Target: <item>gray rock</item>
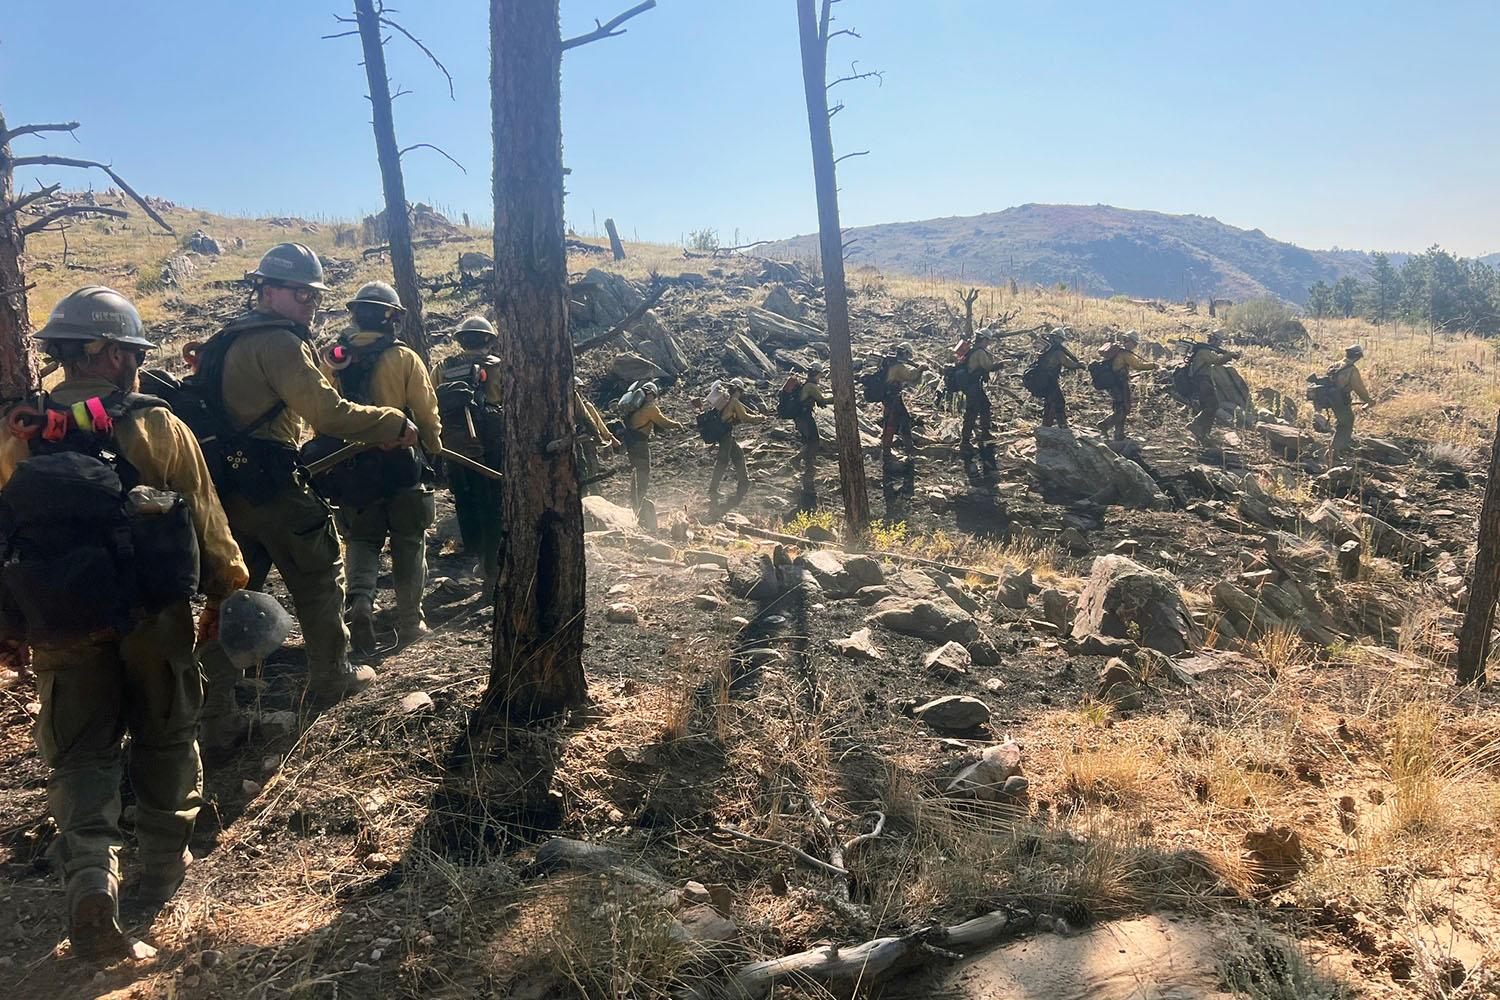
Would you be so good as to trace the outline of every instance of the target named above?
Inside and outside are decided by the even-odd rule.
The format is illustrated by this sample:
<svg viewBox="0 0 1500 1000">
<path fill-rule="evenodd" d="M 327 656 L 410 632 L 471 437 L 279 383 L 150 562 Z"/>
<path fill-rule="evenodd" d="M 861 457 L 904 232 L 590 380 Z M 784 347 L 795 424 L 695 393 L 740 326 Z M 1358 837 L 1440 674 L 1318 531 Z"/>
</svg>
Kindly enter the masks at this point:
<svg viewBox="0 0 1500 1000">
<path fill-rule="evenodd" d="M 804 567 L 816 577 L 824 590 L 831 594 L 853 593 L 860 586 L 846 568 L 844 558 L 837 552 L 827 549 L 817 549 L 800 554 L 794 564 Z"/>
<path fill-rule="evenodd" d="M 1001 663 L 1001 653 L 993 641 L 986 637 L 982 636 L 978 639 L 966 644 L 966 649 L 975 665 L 982 666 L 993 666 Z"/>
<path fill-rule="evenodd" d="M 1022 755 L 1020 746 L 1009 739 L 1003 743 L 986 748 L 979 760 L 965 768 L 949 782 L 944 794 L 954 797 L 970 798 L 992 802 L 1019 797 L 1026 789 L 1025 779 L 1021 777 Z M 1012 785 L 1012 781 L 1020 781 L 1020 785 Z"/>
<path fill-rule="evenodd" d="M 889 597 L 876 604 L 866 621 L 900 633 L 936 642 L 952 640 L 962 643 L 970 643 L 980 638 L 977 623 L 954 606 L 944 607 L 936 602 Z"/>
<path fill-rule="evenodd" d="M 610 366 L 610 373 L 623 382 L 630 382 L 659 379 L 666 374 L 660 366 L 637 353 L 625 353 L 615 357 Z"/>
<path fill-rule="evenodd" d="M 923 664 L 925 671 L 946 678 L 950 678 L 965 675 L 973 665 L 973 660 L 968 650 L 961 644 L 951 641 L 930 652 L 924 657 Z"/>
<path fill-rule="evenodd" d="M 770 288 L 761 306 L 762 309 L 792 320 L 801 321 L 805 318 L 806 310 L 795 301 L 783 285 L 777 284 Z"/>
<path fill-rule="evenodd" d="M 190 236 L 185 246 L 190 251 L 208 256 L 218 256 L 222 254 L 222 248 L 219 242 L 210 236 L 203 230 L 199 229 Z"/>
<path fill-rule="evenodd" d="M 861 628 L 846 638 L 833 640 L 831 644 L 836 651 L 846 658 L 864 661 L 876 662 L 884 659 L 884 653 L 875 645 L 870 628 Z"/>
<path fill-rule="evenodd" d="M 844 570 L 851 575 L 859 587 L 878 586 L 884 582 L 884 571 L 879 561 L 869 556 L 858 555 L 844 559 Z"/>
<path fill-rule="evenodd" d="M 1016 610 L 1024 610 L 1027 606 L 1030 594 L 1037 589 L 1034 582 L 1032 570 L 1028 568 L 1021 572 L 1003 577 L 1000 586 L 1000 601 L 1005 607 Z"/>
<path fill-rule="evenodd" d="M 401 712 L 408 715 L 433 710 L 434 704 L 430 696 L 424 691 L 413 691 L 402 697 L 398 706 Z"/>
<path fill-rule="evenodd" d="M 633 529 L 638 526 L 636 515 L 629 508 L 613 503 L 598 495 L 591 495 L 582 498 L 582 504 L 587 530 L 624 530 Z"/>
<path fill-rule="evenodd" d="M 973 697 L 958 695 L 950 695 L 935 699 L 913 709 L 913 717 L 936 729 L 956 732 L 969 730 L 988 722 L 991 713 L 985 703 Z"/>
<path fill-rule="evenodd" d="M 867 606 L 875 604 L 893 595 L 893 590 L 889 586 L 877 585 L 860 588 L 855 595 L 856 599 L 862 604 Z"/>
<path fill-rule="evenodd" d="M 762 343 L 772 343 L 795 347 L 800 347 L 825 338 L 823 331 L 817 327 L 762 309 L 752 307 L 746 311 L 751 333 Z"/>
<path fill-rule="evenodd" d="M 1053 588 L 1041 590 L 1040 596 L 1043 618 L 1057 627 L 1060 633 L 1068 630 L 1076 614 L 1076 601 L 1072 596 Z"/>
<path fill-rule="evenodd" d="M 634 605 L 628 603 L 621 602 L 609 606 L 606 611 L 606 620 L 613 623 L 622 624 L 632 624 L 638 622 L 638 612 Z"/>
<path fill-rule="evenodd" d="M 463 272 L 477 273 L 494 266 L 494 262 L 490 255 L 475 251 L 462 252 L 458 259 L 459 268 Z"/>
<path fill-rule="evenodd" d="M 694 606 L 700 610 L 711 611 L 715 611 L 721 609 L 725 604 L 724 600 L 712 594 L 705 593 L 696 595 L 693 599 Z"/>
<path fill-rule="evenodd" d="M 1138 509 L 1165 507 L 1165 498 L 1150 475 L 1137 463 L 1114 453 L 1103 440 L 1091 435 L 1079 435 L 1064 427 L 1038 427 L 1035 433 L 1036 443 L 1035 466 L 1043 486 L 1055 493 Z"/>
<path fill-rule="evenodd" d="M 1199 630 L 1183 604 L 1177 584 L 1168 577 L 1121 556 L 1107 555 L 1095 559 L 1090 579 L 1080 597 L 1072 632 L 1075 638 L 1092 635 L 1134 639 L 1141 645 L 1173 656 L 1201 645 Z"/>
<path fill-rule="evenodd" d="M 1357 449 L 1360 456 L 1370 461 L 1388 465 L 1406 465 L 1412 461 L 1410 454 L 1390 441 L 1376 438 L 1363 438 L 1359 440 Z"/>
<path fill-rule="evenodd" d="M 1117 709 L 1131 711 L 1140 709 L 1142 705 L 1138 676 L 1133 668 L 1123 660 L 1117 658 L 1109 661 L 1101 672 L 1098 693 L 1100 699 L 1111 704 Z"/>
<path fill-rule="evenodd" d="M 190 278 L 196 274 L 197 265 L 193 258 L 185 254 L 181 254 L 168 258 L 163 265 L 160 274 L 160 279 L 163 285 L 179 288 Z"/>
<path fill-rule="evenodd" d="M 672 937 L 684 942 L 707 944 L 720 944 L 734 940 L 739 932 L 735 922 L 722 915 L 712 905 L 700 904 L 686 909 L 678 914 L 676 924 L 668 931 Z"/>
</svg>

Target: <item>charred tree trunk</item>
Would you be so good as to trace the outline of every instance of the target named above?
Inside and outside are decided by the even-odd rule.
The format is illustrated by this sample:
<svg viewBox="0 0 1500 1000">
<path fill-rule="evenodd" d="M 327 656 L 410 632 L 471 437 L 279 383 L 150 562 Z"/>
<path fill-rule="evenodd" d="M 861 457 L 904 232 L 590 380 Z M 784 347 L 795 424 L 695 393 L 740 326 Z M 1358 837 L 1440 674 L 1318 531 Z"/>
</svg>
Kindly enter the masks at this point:
<svg viewBox="0 0 1500 1000">
<path fill-rule="evenodd" d="M 614 260 L 619 261 L 626 259 L 626 254 L 616 228 L 613 218 L 606 218 L 605 225 Z"/>
<path fill-rule="evenodd" d="M 382 177 L 388 240 L 396 289 L 406 310 L 401 319 L 400 338 L 419 354 L 425 363 L 430 363 L 430 344 L 425 332 L 419 283 L 413 255 L 412 238 L 399 150 L 395 135 L 391 97 L 381 37 L 381 26 L 372 0 L 353 0 L 368 82 L 377 154 Z"/>
<path fill-rule="evenodd" d="M 502 514 L 507 534 L 500 555 L 491 674 L 486 700 L 488 715 L 523 722 L 545 717 L 584 700 L 587 687 L 582 665 L 585 582 L 582 506 L 572 442 L 573 350 L 569 332 L 560 117 L 560 60 L 559 0 L 491 0 L 492 107 L 495 289 L 500 354 L 507 360 L 505 450 Z"/>
<path fill-rule="evenodd" d="M 824 283 L 835 425 L 846 520 L 853 535 L 863 535 L 868 524 L 869 506 L 856 413 L 852 358 L 836 174 L 827 101 L 826 63 L 827 39 L 815 11 L 815 0 L 797 0 L 802 62 L 819 219 L 820 251 Z"/>
<path fill-rule="evenodd" d="M 1486 683 L 1486 663 L 1491 647 L 1491 637 L 1497 601 L 1500 597 L 1500 418 L 1497 418 L 1496 436 L 1492 444 L 1492 456 L 1483 504 L 1480 514 L 1476 557 L 1473 576 L 1469 590 L 1466 614 L 1459 636 L 1457 656 L 1457 684 L 1464 685 Z"/>
<path fill-rule="evenodd" d="M 32 347 L 25 276 L 21 260 L 23 245 L 19 219 L 14 209 L 13 158 L 9 144 L 5 139 L 7 128 L 4 115 L 0 110 L 0 400 L 18 399 L 36 387 L 38 375 L 35 357 Z"/>
</svg>

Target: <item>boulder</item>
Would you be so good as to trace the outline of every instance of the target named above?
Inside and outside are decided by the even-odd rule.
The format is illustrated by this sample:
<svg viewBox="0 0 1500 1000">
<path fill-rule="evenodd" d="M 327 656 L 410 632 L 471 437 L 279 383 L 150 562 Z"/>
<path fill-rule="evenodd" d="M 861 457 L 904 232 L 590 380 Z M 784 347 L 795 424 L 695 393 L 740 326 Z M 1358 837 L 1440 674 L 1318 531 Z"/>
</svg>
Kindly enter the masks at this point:
<svg viewBox="0 0 1500 1000">
<path fill-rule="evenodd" d="M 771 287 L 761 305 L 762 309 L 788 319 L 801 322 L 805 317 L 807 311 L 794 300 L 785 287 L 779 283 Z"/>
<path fill-rule="evenodd" d="M 831 594 L 851 594 L 858 590 L 861 586 L 847 570 L 844 558 L 837 552 L 827 549 L 817 549 L 802 553 L 796 560 L 795 564 L 804 567 L 816 577 L 824 590 Z"/>
<path fill-rule="evenodd" d="M 583 279 L 570 286 L 570 294 L 573 299 L 583 303 L 584 309 L 579 318 L 581 326 L 610 327 L 620 322 L 644 301 L 644 297 L 632 282 L 620 275 L 591 267 Z"/>
<path fill-rule="evenodd" d="M 884 660 L 884 653 L 875 645 L 870 628 L 861 628 L 846 638 L 833 640 L 831 646 L 845 658 L 873 662 Z"/>
<path fill-rule="evenodd" d="M 1098 693 L 1100 700 L 1110 703 L 1117 709 L 1127 711 L 1139 710 L 1142 705 L 1138 676 L 1133 668 L 1122 659 L 1116 658 L 1110 660 L 1101 672 Z"/>
<path fill-rule="evenodd" d="M 949 695 L 932 700 L 913 709 L 913 717 L 938 730 L 958 732 L 970 730 L 987 722 L 991 713 L 985 703 L 973 697 L 958 695 Z"/>
<path fill-rule="evenodd" d="M 1076 601 L 1072 596 L 1053 588 L 1041 590 L 1040 597 L 1043 619 L 1056 626 L 1060 633 L 1065 632 L 1070 626 L 1076 614 Z"/>
<path fill-rule="evenodd" d="M 760 343 L 800 347 L 825 338 L 822 330 L 798 320 L 788 318 L 767 310 L 751 307 L 747 312 L 750 331 Z"/>
<path fill-rule="evenodd" d="M 1412 461 L 1410 454 L 1399 446 L 1387 440 L 1375 438 L 1363 438 L 1358 441 L 1357 450 L 1360 457 L 1380 464 L 1393 465 L 1406 465 Z"/>
<path fill-rule="evenodd" d="M 973 665 L 973 660 L 968 650 L 960 643 L 950 641 L 925 655 L 923 662 L 924 669 L 929 673 L 945 678 L 953 678 L 967 674 Z"/>
<path fill-rule="evenodd" d="M 493 258 L 486 253 L 474 251 L 460 253 L 458 260 L 458 265 L 461 272 L 468 273 L 477 273 L 494 266 Z"/>
<path fill-rule="evenodd" d="M 890 587 L 882 585 L 861 587 L 854 596 L 860 603 L 867 606 L 876 604 L 885 599 L 892 596 L 894 592 Z"/>
<path fill-rule="evenodd" d="M 1001 654 L 994 642 L 982 636 L 977 640 L 967 643 L 965 647 L 973 663 L 979 666 L 993 666 L 1001 663 Z"/>
<path fill-rule="evenodd" d="M 1093 635 L 1133 639 L 1142 645 L 1172 656 L 1195 648 L 1202 642 L 1199 632 L 1183 603 L 1177 584 L 1167 576 L 1149 569 L 1123 556 L 1107 555 L 1095 559 L 1089 581 L 1080 597 L 1072 631 L 1074 638 Z"/>
<path fill-rule="evenodd" d="M 1298 458 L 1305 450 L 1310 452 L 1316 449 L 1316 439 L 1295 427 L 1271 422 L 1258 422 L 1254 429 L 1265 437 L 1271 450 L 1288 458 Z"/>
<path fill-rule="evenodd" d="M 979 799 L 983 801 L 994 801 L 1014 797 L 1016 788 L 1006 792 L 1007 781 L 1020 776 L 1022 771 L 1022 751 L 1020 746 L 1008 739 L 1003 743 L 991 746 L 984 750 L 979 760 L 965 768 L 949 782 L 945 792 L 949 796 Z"/>
<path fill-rule="evenodd" d="M 627 352 L 616 356 L 611 363 L 609 372 L 621 381 L 628 383 L 646 380 L 653 380 L 663 377 L 666 373 L 661 367 L 649 359 L 637 353 Z"/>
<path fill-rule="evenodd" d="M 742 334 L 734 334 L 724 344 L 723 362 L 725 367 L 731 374 L 738 374 L 754 380 L 763 380 L 771 378 L 778 373 L 778 369 L 757 345 Z"/>
<path fill-rule="evenodd" d="M 889 597 L 876 604 L 865 621 L 900 633 L 936 642 L 952 640 L 963 643 L 973 642 L 980 638 L 978 624 L 955 606 L 927 600 L 914 600 L 898 597 Z"/>
<path fill-rule="evenodd" d="M 1037 589 L 1034 583 L 1032 570 L 1028 568 L 1020 572 L 1003 577 L 1000 586 L 1000 601 L 1005 607 L 1016 610 L 1024 610 L 1027 606 L 1030 594 Z"/>
<path fill-rule="evenodd" d="M 858 555 L 844 559 L 844 569 L 854 580 L 860 588 L 881 585 L 884 581 L 884 571 L 879 561 L 869 556 Z"/>
<path fill-rule="evenodd" d="M 636 516 L 629 508 L 613 503 L 598 495 L 590 495 L 582 498 L 582 506 L 587 530 L 624 530 L 635 529 L 638 525 Z"/>
<path fill-rule="evenodd" d="M 612 623 L 623 624 L 632 624 L 638 622 L 638 612 L 634 605 L 622 602 L 609 605 L 606 611 L 606 620 Z"/>
<path fill-rule="evenodd" d="M 1036 444 L 1035 467 L 1045 491 L 1073 498 L 1086 498 L 1098 503 L 1145 509 L 1165 506 L 1165 498 L 1150 475 L 1137 463 L 1114 453 L 1100 438 L 1090 435 L 1079 435 L 1067 427 L 1037 427 L 1035 434 Z"/>
<path fill-rule="evenodd" d="M 166 286 L 180 288 L 190 278 L 196 274 L 197 265 L 193 257 L 186 254 L 179 254 L 167 259 L 162 266 L 160 277 L 161 283 Z"/>
<path fill-rule="evenodd" d="M 192 252 L 208 256 L 218 256 L 222 254 L 222 248 L 219 242 L 210 236 L 202 229 L 197 229 L 189 238 L 185 247 Z"/>
</svg>

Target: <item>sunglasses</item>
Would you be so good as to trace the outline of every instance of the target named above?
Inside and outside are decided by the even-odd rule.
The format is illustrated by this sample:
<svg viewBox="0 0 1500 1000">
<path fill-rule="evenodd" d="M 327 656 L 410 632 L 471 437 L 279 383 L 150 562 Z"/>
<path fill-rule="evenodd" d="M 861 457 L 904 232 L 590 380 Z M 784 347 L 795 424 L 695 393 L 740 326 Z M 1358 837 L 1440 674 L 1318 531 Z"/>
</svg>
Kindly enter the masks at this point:
<svg viewBox="0 0 1500 1000">
<path fill-rule="evenodd" d="M 322 299 L 322 292 L 315 289 L 304 287 L 295 287 L 291 289 L 294 300 L 299 304 L 319 303 Z"/>
</svg>

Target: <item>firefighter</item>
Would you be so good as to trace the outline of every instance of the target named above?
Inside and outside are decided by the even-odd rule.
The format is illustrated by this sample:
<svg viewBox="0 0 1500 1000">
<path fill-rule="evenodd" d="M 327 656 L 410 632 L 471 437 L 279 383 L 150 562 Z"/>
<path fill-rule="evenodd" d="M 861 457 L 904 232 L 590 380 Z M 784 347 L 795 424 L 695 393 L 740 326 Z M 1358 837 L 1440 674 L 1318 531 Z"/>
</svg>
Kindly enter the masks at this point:
<svg viewBox="0 0 1500 1000">
<path fill-rule="evenodd" d="M 1118 343 L 1113 343 L 1099 349 L 1100 357 L 1108 363 L 1113 376 L 1113 382 L 1108 390 L 1112 406 L 1112 414 L 1099 425 L 1100 430 L 1107 433 L 1113 428 L 1114 441 L 1125 441 L 1125 426 L 1135 401 L 1135 393 L 1132 381 L 1132 374 L 1137 371 L 1156 370 L 1157 364 L 1140 357 L 1136 352 L 1139 345 L 1139 336 L 1133 330 L 1127 332 Z"/>
<path fill-rule="evenodd" d="M 18 436 L 14 418 L 0 437 L 0 492 L 16 517 L 25 479 L 39 474 L 36 456 L 69 451 L 98 471 L 111 466 L 121 488 L 134 484 L 174 494 L 187 504 L 190 517 L 170 531 L 166 513 L 143 515 L 141 536 L 132 522 L 134 561 L 89 562 L 103 544 L 75 527 L 52 555 L 56 574 L 73 567 L 125 565 L 129 580 L 96 576 L 83 582 L 94 590 L 64 596 L 37 614 L 59 619 L 60 629 L 46 629 L 28 613 L 26 632 L 4 637 L 5 659 L 24 664 L 28 638 L 40 705 L 33 732 L 50 771 L 46 796 L 59 832 L 48 850 L 64 881 L 64 901 L 73 951 L 88 959 L 118 956 L 126 947 L 118 912 L 122 771 L 128 774 L 135 795 L 136 897 L 148 904 L 163 903 L 175 893 L 193 859 L 187 847 L 202 800 L 201 768 L 196 733 L 205 692 L 194 653 L 195 633 L 188 587 L 164 590 L 172 563 L 186 568 L 208 600 L 198 624 L 198 639 L 216 639 L 219 604 L 249 578 L 195 436 L 159 398 L 137 395 L 139 368 L 152 345 L 131 302 L 108 288 L 90 285 L 62 299 L 36 337 L 45 352 L 62 366 L 63 378 L 38 407 L 50 420 L 30 441 Z M 62 483 L 42 497 L 55 515 L 80 502 L 76 484 Z M 119 627 L 96 630 L 89 617 L 113 601 L 125 614 Z M 11 572 L 49 554 L 22 548 Z M 34 588 L 27 601 L 54 599 Z M 142 539 L 149 530 L 157 543 L 148 549 Z M 68 636 L 70 624 L 83 634 Z"/>
<path fill-rule="evenodd" d="M 403 647 L 428 633 L 421 604 L 426 583 L 426 535 L 436 516 L 429 462 L 412 447 L 367 452 L 352 460 L 351 496 L 339 501 L 337 522 L 345 539 L 348 565 L 348 618 L 354 651 L 365 656 L 375 651 L 374 602 L 381 550 L 389 538 L 397 616 L 397 640 Z M 393 286 L 378 281 L 365 284 L 347 304 L 352 322 L 324 358 L 324 373 L 343 397 L 357 402 L 395 408 L 409 415 L 417 427 L 420 446 L 425 455 L 437 459 L 442 447 L 442 432 L 437 399 L 428 371 L 417 353 L 396 340 L 395 326 L 405 311 Z"/>
</svg>

